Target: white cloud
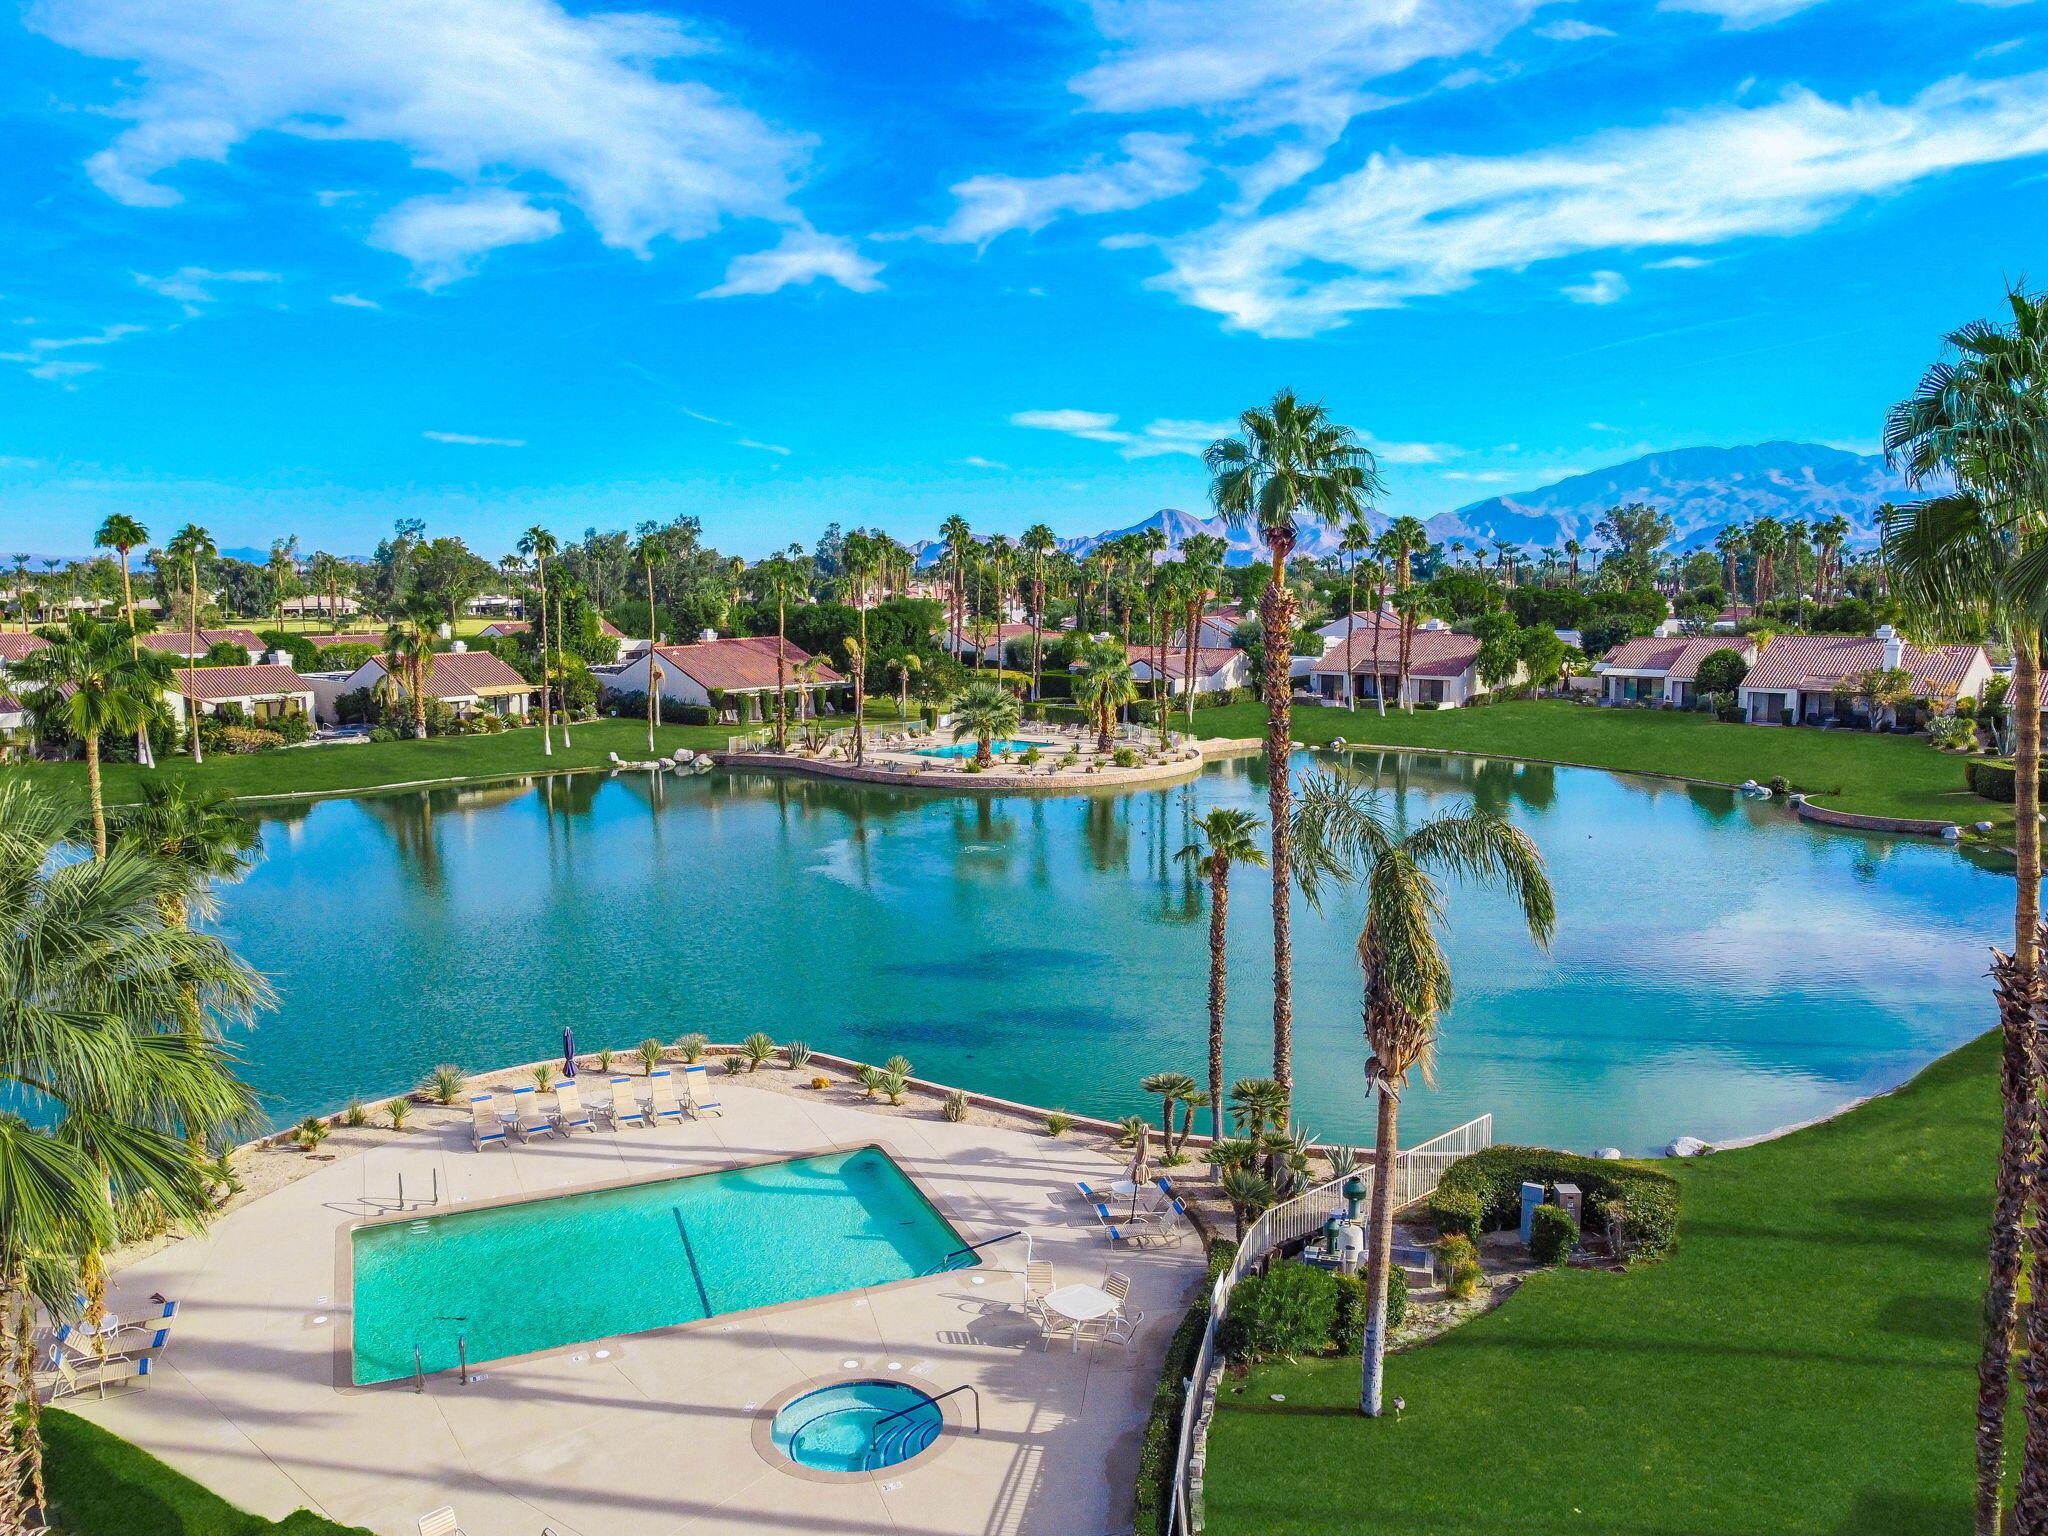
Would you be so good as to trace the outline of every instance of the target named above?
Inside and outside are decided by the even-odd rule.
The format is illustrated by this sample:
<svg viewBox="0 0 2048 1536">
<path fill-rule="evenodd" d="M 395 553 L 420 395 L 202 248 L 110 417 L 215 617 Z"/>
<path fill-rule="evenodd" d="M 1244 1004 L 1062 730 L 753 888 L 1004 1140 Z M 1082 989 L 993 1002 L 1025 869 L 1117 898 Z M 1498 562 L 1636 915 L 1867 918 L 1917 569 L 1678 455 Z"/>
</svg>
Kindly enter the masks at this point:
<svg viewBox="0 0 2048 1536">
<path fill-rule="evenodd" d="M 1171 269 L 1151 282 L 1245 329 L 1269 336 L 1305 336 L 1343 323 L 1349 314 L 1463 290 L 1485 273 L 1596 251 L 1708 245 L 1744 237 L 1796 234 L 1818 227 L 1858 198 L 1896 192 L 1918 180 L 1959 167 L 2018 159 L 2048 151 L 2048 72 L 1989 81 L 1945 79 L 1896 107 L 1871 97 L 1840 104 L 1799 89 L 1766 106 L 1716 106 L 1677 114 L 1654 126 L 1611 130 L 1577 142 L 1499 157 L 1375 155 L 1363 168 L 1314 189 L 1296 206 L 1268 215 L 1223 221 L 1164 245 Z"/>
<path fill-rule="evenodd" d="M 330 296 L 330 301 L 335 304 L 346 307 L 370 309 L 381 309 L 381 305 L 375 301 L 353 293 L 339 293 Z"/>
<path fill-rule="evenodd" d="M 1645 270 L 1694 270 L 1704 268 L 1714 264 L 1710 259 L 1687 255 L 1679 255 L 1645 264 Z"/>
<path fill-rule="evenodd" d="M 280 273 L 249 270 L 219 271 L 188 265 L 167 276 L 157 277 L 137 272 L 133 274 L 138 285 L 151 292 L 180 303 L 188 317 L 199 315 L 201 306 L 215 301 L 214 288 L 222 284 L 238 285 L 280 282 Z"/>
<path fill-rule="evenodd" d="M 685 407 L 676 407 L 682 414 L 702 422 L 723 427 L 729 427 L 734 424 L 729 421 L 704 414 Z"/>
<path fill-rule="evenodd" d="M 1629 292 L 1629 285 L 1621 273 L 1609 269 L 1592 272 L 1589 282 L 1565 286 L 1559 290 L 1575 303 L 1599 306 L 1615 303 Z"/>
<path fill-rule="evenodd" d="M 28 344 L 31 351 L 41 353 L 83 346 L 97 346 L 112 343 L 131 335 L 145 332 L 149 327 L 135 324 L 114 324 L 90 334 L 60 338 L 39 338 L 31 340 Z"/>
<path fill-rule="evenodd" d="M 1134 431 L 1117 428 L 1118 415 L 1077 409 L 1018 411 L 1009 418 L 1011 425 L 1059 432 L 1085 440 L 1117 445 L 1122 458 L 1137 459 L 1175 453 L 1199 456 L 1213 440 L 1234 432 L 1236 423 L 1159 418 Z"/>
<path fill-rule="evenodd" d="M 1490 471 L 1444 471 L 1441 478 L 1452 481 L 1484 483 L 1500 483 L 1517 478 L 1512 471 L 1492 470 Z"/>
<path fill-rule="evenodd" d="M 657 238 L 698 239 L 734 217 L 796 222 L 787 197 L 807 144 L 687 75 L 688 60 L 711 45 L 679 20 L 648 14 L 573 14 L 551 0 L 297 0 L 42 0 L 30 23 L 61 44 L 132 67 L 133 91 L 112 110 L 129 124 L 86 163 L 93 180 L 122 203 L 160 208 L 180 200 L 165 175 L 186 161 L 223 162 L 242 143 L 267 130 L 315 140 L 392 143 L 420 170 L 450 179 L 471 209 L 524 207 L 518 224 L 476 218 L 466 226 L 479 242 L 465 250 L 454 243 L 462 227 L 443 211 L 428 259 L 428 276 L 441 280 L 511 239 L 539 239 L 560 226 L 557 216 L 492 188 L 514 176 L 537 182 L 581 212 L 603 243 L 644 255 Z M 379 224 L 384 247 L 408 253 L 435 217 L 412 203 Z"/>
<path fill-rule="evenodd" d="M 1114 430 L 1118 417 L 1113 414 L 1074 409 L 1030 410 L 1013 413 L 1008 420 L 1014 426 L 1059 432 L 1089 440 L 1113 443 L 1126 443 L 1132 440 L 1130 433 Z"/>
<path fill-rule="evenodd" d="M 821 234 L 806 227 L 790 229 L 776 247 L 736 257 L 729 265 L 723 282 L 703 292 L 700 297 L 723 297 L 770 294 L 790 284 L 805 284 L 825 277 L 856 293 L 874 292 L 882 286 L 876 276 L 882 264 L 861 256 L 851 242 L 842 237 Z"/>
<path fill-rule="evenodd" d="M 1037 231 L 1062 213 L 1095 214 L 1134 208 L 1193 190 L 1202 181 L 1203 164 L 1188 152 L 1188 136 L 1133 132 L 1121 139 L 1122 161 L 1095 156 L 1078 170 L 1034 178 L 987 174 L 972 177 L 951 187 L 959 205 L 944 227 L 924 232 L 937 241 L 983 244 L 1010 230 Z"/>
<path fill-rule="evenodd" d="M 1378 460 L 1387 463 L 1410 465 L 1437 463 L 1448 457 L 1456 457 L 1461 451 L 1453 445 L 1423 442 L 1385 441 L 1365 432 L 1363 438 Z"/>
<path fill-rule="evenodd" d="M 54 358 L 51 354 L 81 347 L 96 347 L 111 344 L 129 336 L 146 332 L 149 327 L 125 323 L 106 326 L 96 332 L 68 337 L 40 337 L 29 340 L 22 351 L 0 352 L 0 361 L 22 364 L 29 376 L 46 381 L 65 383 L 102 367 L 99 363 L 74 359 Z"/>
<path fill-rule="evenodd" d="M 1534 29 L 1538 35 L 1554 41 L 1566 42 L 1581 41 L 1599 37 L 1611 37 L 1617 35 L 1610 29 L 1575 19 L 1564 19 Z"/>
<path fill-rule="evenodd" d="M 1788 17 L 1821 2 L 1821 0 L 1660 0 L 1659 9 L 1668 12 L 1685 12 L 1709 14 L 1721 18 L 1724 29 L 1745 29 L 1768 24 Z"/>
<path fill-rule="evenodd" d="M 789 456 L 792 450 L 788 447 L 744 437 L 735 441 L 737 446 L 769 452 L 781 456 Z"/>
<path fill-rule="evenodd" d="M 527 447 L 527 440 L 514 439 L 435 431 L 422 432 L 425 439 L 446 444 L 511 448 Z"/>
<path fill-rule="evenodd" d="M 402 202 L 379 218 L 367 238 L 371 245 L 404 257 L 414 267 L 416 283 L 430 291 L 465 276 L 482 256 L 499 247 L 543 241 L 561 232 L 560 216 L 551 209 L 536 208 L 524 195 L 501 189 L 423 195 Z"/>
<path fill-rule="evenodd" d="M 970 455 L 958 462 L 966 466 L 983 469 L 998 470 L 1006 470 L 1010 467 L 1004 462 L 991 460 L 983 457 Z"/>
</svg>

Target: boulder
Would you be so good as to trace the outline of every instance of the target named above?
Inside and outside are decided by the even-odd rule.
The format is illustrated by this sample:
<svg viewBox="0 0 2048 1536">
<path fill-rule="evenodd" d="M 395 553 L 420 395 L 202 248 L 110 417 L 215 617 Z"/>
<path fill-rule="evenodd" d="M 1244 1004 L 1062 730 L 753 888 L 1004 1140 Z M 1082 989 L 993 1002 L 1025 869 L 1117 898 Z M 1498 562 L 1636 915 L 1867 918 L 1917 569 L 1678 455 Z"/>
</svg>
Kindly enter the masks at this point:
<svg viewBox="0 0 2048 1536">
<path fill-rule="evenodd" d="M 1994 831 L 1994 824 L 1988 821 L 1981 821 L 1973 824 L 1972 830 L 1980 834 L 1986 834 Z"/>
<path fill-rule="evenodd" d="M 1667 1146 L 1665 1156 L 1676 1158 L 1690 1158 L 1711 1153 L 1713 1149 L 1711 1145 L 1695 1137 L 1682 1135 L 1676 1138 Z"/>
<path fill-rule="evenodd" d="M 1620 1148 L 1610 1146 L 1598 1149 L 1594 1155 L 1597 1160 L 1621 1160 L 1624 1155 Z"/>
</svg>

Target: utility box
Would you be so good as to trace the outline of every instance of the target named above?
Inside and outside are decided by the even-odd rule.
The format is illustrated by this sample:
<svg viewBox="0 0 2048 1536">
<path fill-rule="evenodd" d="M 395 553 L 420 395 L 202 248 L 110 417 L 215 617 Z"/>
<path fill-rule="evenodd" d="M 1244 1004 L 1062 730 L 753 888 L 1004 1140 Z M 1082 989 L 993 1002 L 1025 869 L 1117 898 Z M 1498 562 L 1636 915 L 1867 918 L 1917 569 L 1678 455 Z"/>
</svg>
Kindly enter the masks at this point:
<svg viewBox="0 0 2048 1536">
<path fill-rule="evenodd" d="M 1534 1209 L 1545 1203 L 1546 1193 L 1545 1187 L 1542 1183 L 1525 1182 L 1520 1185 L 1521 1207 L 1519 1230 L 1521 1242 L 1526 1246 L 1531 1240 Z"/>
<path fill-rule="evenodd" d="M 1581 1230 L 1584 1228 L 1582 1191 L 1574 1184 L 1561 1182 L 1555 1186 L 1556 1202 L 1571 1218 L 1575 1226 Z"/>
</svg>

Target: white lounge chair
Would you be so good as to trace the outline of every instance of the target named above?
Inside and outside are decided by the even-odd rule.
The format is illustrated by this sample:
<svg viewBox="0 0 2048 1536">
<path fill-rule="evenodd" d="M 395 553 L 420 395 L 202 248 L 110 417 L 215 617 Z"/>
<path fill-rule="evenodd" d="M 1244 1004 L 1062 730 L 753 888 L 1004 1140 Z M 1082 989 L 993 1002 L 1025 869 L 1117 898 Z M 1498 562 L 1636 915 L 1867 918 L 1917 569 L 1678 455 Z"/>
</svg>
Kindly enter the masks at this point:
<svg viewBox="0 0 2048 1536">
<path fill-rule="evenodd" d="M 76 1395 L 94 1387 L 103 1399 L 109 1387 L 147 1389 L 153 1365 L 153 1357 L 146 1355 L 135 1358 L 110 1358 L 104 1362 L 82 1358 L 75 1364 L 72 1356 L 59 1355 L 47 1400 Z"/>
<path fill-rule="evenodd" d="M 708 1097 L 709 1072 L 705 1066 L 699 1064 L 686 1067 L 682 1078 L 684 1103 L 693 1118 L 700 1118 L 708 1114 L 723 1115 L 722 1105 L 717 1101 Z"/>
<path fill-rule="evenodd" d="M 683 1110 L 676 1097 L 672 1075 L 669 1068 L 660 1068 L 650 1074 L 648 1080 L 650 1092 L 649 1112 L 652 1124 L 659 1125 L 665 1117 L 673 1117 L 676 1124 L 682 1124 Z"/>
<path fill-rule="evenodd" d="M 642 1110 L 631 1078 L 623 1075 L 611 1078 L 611 1106 L 615 1124 L 639 1127 L 645 1127 L 648 1122 Z"/>
<path fill-rule="evenodd" d="M 555 1107 L 552 1119 L 558 1132 L 566 1137 L 569 1131 L 579 1129 L 594 1132 L 595 1128 L 590 1115 L 581 1103 L 579 1086 L 574 1079 L 562 1081 L 555 1089 Z"/>
<path fill-rule="evenodd" d="M 473 1142 L 476 1150 L 481 1151 L 493 1145 L 506 1145 L 504 1125 L 492 1094 L 479 1094 L 471 1096 Z"/>
<path fill-rule="evenodd" d="M 513 1110 L 512 1129 L 521 1141 L 527 1141 L 537 1134 L 561 1134 L 552 1117 L 539 1111 L 536 1090 L 530 1086 L 513 1089 L 512 1098 Z"/>
<path fill-rule="evenodd" d="M 418 1536 L 465 1536 L 452 1506 L 444 1506 L 418 1517 Z"/>
</svg>

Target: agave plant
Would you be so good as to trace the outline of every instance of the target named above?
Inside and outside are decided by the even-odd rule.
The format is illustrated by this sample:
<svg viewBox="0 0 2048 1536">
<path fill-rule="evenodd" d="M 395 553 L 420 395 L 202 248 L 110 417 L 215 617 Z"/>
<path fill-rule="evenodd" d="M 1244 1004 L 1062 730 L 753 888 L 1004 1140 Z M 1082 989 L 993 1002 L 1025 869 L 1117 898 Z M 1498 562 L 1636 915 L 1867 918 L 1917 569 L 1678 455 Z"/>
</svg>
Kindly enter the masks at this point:
<svg viewBox="0 0 2048 1536">
<path fill-rule="evenodd" d="M 294 1128 L 293 1137 L 304 1150 L 311 1152 L 321 1144 L 331 1133 L 331 1128 L 325 1120 L 317 1116 L 309 1116 Z"/>
<path fill-rule="evenodd" d="M 607 1047 L 596 1052 L 595 1058 L 597 1070 L 603 1074 L 611 1073 L 617 1058 L 617 1053 Z"/>
<path fill-rule="evenodd" d="M 1335 1146 L 1324 1149 L 1333 1180 L 1347 1178 L 1358 1168 L 1357 1150 L 1349 1146 Z"/>
<path fill-rule="evenodd" d="M 551 1062 L 542 1062 L 531 1070 L 536 1090 L 543 1092 L 550 1091 L 554 1083 L 555 1069 Z"/>
<path fill-rule="evenodd" d="M 661 1062 L 665 1054 L 666 1048 L 658 1039 L 648 1038 L 637 1047 L 636 1054 L 641 1061 L 647 1074 L 651 1075 L 656 1066 Z"/>
<path fill-rule="evenodd" d="M 893 1073 L 898 1073 L 907 1078 L 914 1076 L 912 1064 L 906 1057 L 899 1054 L 890 1058 L 884 1065 L 884 1070 Z"/>
<path fill-rule="evenodd" d="M 812 1055 L 811 1047 L 801 1041 L 792 1041 L 783 1049 L 787 1065 L 792 1070 L 800 1070 L 808 1064 Z"/>
<path fill-rule="evenodd" d="M 890 1105 L 899 1105 L 908 1087 L 908 1079 L 902 1072 L 886 1071 L 881 1074 L 878 1086 Z"/>
<path fill-rule="evenodd" d="M 748 1063 L 748 1072 L 758 1071 L 761 1064 L 774 1058 L 777 1048 L 773 1038 L 763 1032 L 752 1033 L 742 1042 L 741 1051 Z"/>
<path fill-rule="evenodd" d="M 690 1032 L 679 1036 L 674 1043 L 674 1047 L 686 1064 L 694 1064 L 701 1060 L 710 1042 L 705 1034 L 698 1032 Z"/>
<path fill-rule="evenodd" d="M 393 1131 L 403 1131 L 412 1106 L 410 1100 L 404 1096 L 399 1096 L 388 1101 L 384 1106 L 385 1113 L 389 1117 Z"/>
<path fill-rule="evenodd" d="M 438 1104 L 451 1105 L 461 1093 L 466 1075 L 462 1068 L 451 1064 L 438 1065 L 423 1083 L 422 1087 Z"/>
<path fill-rule="evenodd" d="M 1143 1115 L 1131 1114 L 1120 1118 L 1119 1122 L 1120 1129 L 1119 1146 L 1135 1146 L 1141 1137 L 1148 1136 L 1150 1129 L 1149 1122 Z"/>
<path fill-rule="evenodd" d="M 368 1124 L 369 1115 L 366 1108 L 359 1097 L 352 1097 L 343 1112 L 342 1119 L 344 1125 L 350 1128 L 360 1128 Z"/>
<path fill-rule="evenodd" d="M 863 1064 L 856 1067 L 853 1076 L 865 1091 L 863 1097 L 872 1098 L 885 1075 L 882 1070 L 870 1065 Z"/>
</svg>

